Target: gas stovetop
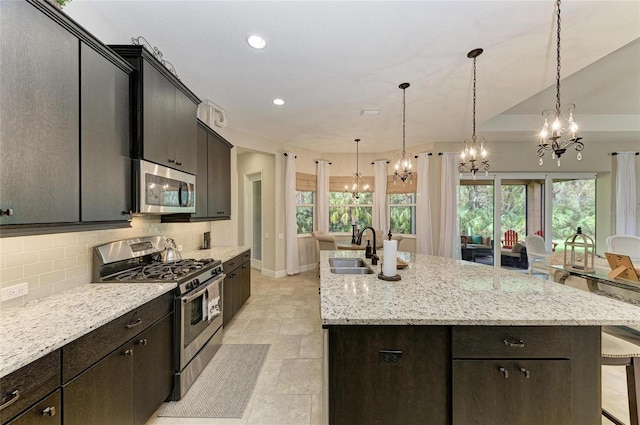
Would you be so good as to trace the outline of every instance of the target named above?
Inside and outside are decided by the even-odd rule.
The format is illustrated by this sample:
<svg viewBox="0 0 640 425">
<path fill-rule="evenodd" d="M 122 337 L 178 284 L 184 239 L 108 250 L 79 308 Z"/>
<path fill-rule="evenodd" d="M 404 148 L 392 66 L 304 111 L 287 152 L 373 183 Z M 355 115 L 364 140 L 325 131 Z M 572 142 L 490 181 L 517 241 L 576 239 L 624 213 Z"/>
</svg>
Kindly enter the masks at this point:
<svg viewBox="0 0 640 425">
<path fill-rule="evenodd" d="M 113 281 L 152 281 L 179 281 L 184 279 L 188 279 L 190 275 L 199 273 L 221 264 L 219 260 L 214 260 L 209 258 L 199 260 L 189 259 L 182 260 L 170 263 L 156 262 L 131 268 L 104 278 L 102 282 Z"/>
<path fill-rule="evenodd" d="M 160 236 L 152 236 L 112 242 L 104 245 L 94 247 L 93 281 L 104 283 L 137 283 L 176 282 L 178 286 L 176 292 L 181 295 L 193 290 L 223 273 L 221 261 L 210 258 L 200 259 L 186 259 L 173 262 L 160 262 L 160 253 L 164 249 L 166 237 Z"/>
</svg>

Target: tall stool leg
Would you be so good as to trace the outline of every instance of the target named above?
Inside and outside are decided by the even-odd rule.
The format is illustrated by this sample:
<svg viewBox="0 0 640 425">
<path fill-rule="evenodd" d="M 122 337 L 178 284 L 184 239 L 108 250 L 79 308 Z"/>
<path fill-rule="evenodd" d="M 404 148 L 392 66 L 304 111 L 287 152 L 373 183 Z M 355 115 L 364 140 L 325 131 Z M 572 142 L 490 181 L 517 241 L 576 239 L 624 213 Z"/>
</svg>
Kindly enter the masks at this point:
<svg viewBox="0 0 640 425">
<path fill-rule="evenodd" d="M 626 367 L 629 404 L 630 425 L 640 425 L 639 413 L 640 399 L 640 357 L 631 357 L 630 364 Z"/>
</svg>

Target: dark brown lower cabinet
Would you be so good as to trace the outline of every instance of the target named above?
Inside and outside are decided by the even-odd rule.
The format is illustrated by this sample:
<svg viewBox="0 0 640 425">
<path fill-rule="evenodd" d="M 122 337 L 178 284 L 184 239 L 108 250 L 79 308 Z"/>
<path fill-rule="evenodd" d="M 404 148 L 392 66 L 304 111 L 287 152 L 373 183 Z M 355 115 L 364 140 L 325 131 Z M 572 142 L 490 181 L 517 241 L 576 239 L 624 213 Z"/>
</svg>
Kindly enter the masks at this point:
<svg viewBox="0 0 640 425">
<path fill-rule="evenodd" d="M 226 275 L 224 282 L 223 299 L 223 325 L 227 325 L 229 322 L 251 295 L 251 276 L 250 249 L 243 253 L 227 261 L 223 264 L 223 268 Z"/>
<path fill-rule="evenodd" d="M 400 326 L 331 326 L 329 330 L 329 423 L 333 425 L 352 425 L 356 424 L 379 425 L 448 425 L 450 374 L 450 333 L 448 327 Z"/>
<path fill-rule="evenodd" d="M 452 399 L 453 425 L 515 425 L 572 424 L 571 360 L 453 360 L 453 394 Z"/>
<path fill-rule="evenodd" d="M 60 389 L 55 391 L 55 392 L 15 419 L 6 425 L 58 425 L 62 424 L 61 393 Z"/>
<path fill-rule="evenodd" d="M 64 402 L 64 424 L 69 425 L 84 425 L 143 424 L 169 395 L 172 389 L 172 326 L 173 318 L 172 314 L 167 316 L 113 352 L 82 374 L 63 386 Z"/>
</svg>

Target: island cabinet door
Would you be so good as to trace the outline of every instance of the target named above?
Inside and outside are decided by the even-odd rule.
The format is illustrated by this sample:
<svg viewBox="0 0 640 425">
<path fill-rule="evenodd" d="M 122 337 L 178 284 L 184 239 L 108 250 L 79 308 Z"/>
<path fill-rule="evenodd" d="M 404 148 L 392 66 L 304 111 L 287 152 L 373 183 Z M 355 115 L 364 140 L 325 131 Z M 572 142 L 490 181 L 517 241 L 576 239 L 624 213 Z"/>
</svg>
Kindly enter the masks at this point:
<svg viewBox="0 0 640 425">
<path fill-rule="evenodd" d="M 453 360 L 453 397 L 452 401 L 453 415 L 453 425 L 515 425 L 572 424 L 572 407 L 571 360 L 495 360 Z"/>
<path fill-rule="evenodd" d="M 329 330 L 328 356 L 329 360 L 328 372 L 329 424 L 335 425 L 449 425 L 450 366 L 449 347 L 450 334 L 447 327 L 409 326 L 331 326 Z"/>
</svg>

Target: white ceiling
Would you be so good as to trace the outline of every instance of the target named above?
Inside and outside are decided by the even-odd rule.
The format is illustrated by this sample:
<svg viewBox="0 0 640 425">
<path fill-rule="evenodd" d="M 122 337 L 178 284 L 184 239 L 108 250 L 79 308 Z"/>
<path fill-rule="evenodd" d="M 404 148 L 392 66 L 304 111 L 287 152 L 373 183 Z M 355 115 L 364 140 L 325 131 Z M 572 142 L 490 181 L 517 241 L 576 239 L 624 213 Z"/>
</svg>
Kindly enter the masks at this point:
<svg viewBox="0 0 640 425">
<path fill-rule="evenodd" d="M 175 67 L 182 81 L 202 99 L 210 99 L 226 111 L 229 127 L 273 141 L 287 143 L 320 152 L 353 152 L 353 138 L 361 138 L 360 152 L 386 152 L 401 146 L 401 114 L 402 92 L 397 86 L 404 81 L 412 83 L 406 92 L 407 147 L 434 142 L 460 141 L 471 136 L 472 60 L 466 57 L 467 52 L 480 46 L 485 51 L 477 60 L 477 118 L 479 135 L 495 141 L 530 142 L 542 124 L 541 111 L 555 106 L 555 1 L 519 1 L 157 1 L 73 0 L 64 10 L 104 42 L 111 44 L 129 44 L 131 37 L 144 36 L 153 46 L 157 46 Z M 562 103 L 576 103 L 575 117 L 583 129 L 585 138 L 606 136 L 606 140 L 640 140 L 640 1 L 565 1 L 562 5 Z M 260 51 L 249 48 L 244 39 L 252 33 L 265 37 L 268 47 Z M 361 116 L 362 109 L 380 109 L 378 117 Z M 287 102 L 280 108 L 270 102 L 278 96 Z"/>
</svg>

